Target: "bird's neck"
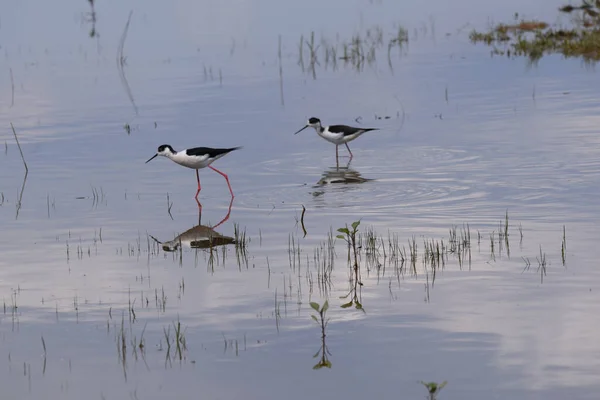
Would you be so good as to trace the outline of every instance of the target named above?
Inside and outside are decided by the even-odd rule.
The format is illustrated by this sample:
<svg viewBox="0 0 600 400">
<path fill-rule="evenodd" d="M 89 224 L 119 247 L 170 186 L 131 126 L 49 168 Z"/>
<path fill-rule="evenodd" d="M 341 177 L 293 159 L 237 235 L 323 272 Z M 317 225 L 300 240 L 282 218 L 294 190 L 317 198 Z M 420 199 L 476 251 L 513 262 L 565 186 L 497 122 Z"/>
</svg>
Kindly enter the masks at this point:
<svg viewBox="0 0 600 400">
<path fill-rule="evenodd" d="M 168 241 L 161 244 L 163 248 L 167 248 L 171 251 L 175 251 L 179 246 L 179 241 L 174 240 L 172 241 Z"/>
</svg>

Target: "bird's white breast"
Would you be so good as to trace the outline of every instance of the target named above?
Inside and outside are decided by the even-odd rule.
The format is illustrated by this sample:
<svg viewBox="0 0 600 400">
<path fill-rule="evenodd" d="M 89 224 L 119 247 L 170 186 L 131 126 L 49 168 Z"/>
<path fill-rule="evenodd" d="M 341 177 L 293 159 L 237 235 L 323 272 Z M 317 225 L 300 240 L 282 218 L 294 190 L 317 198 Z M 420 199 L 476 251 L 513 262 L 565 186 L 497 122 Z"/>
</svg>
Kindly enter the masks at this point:
<svg viewBox="0 0 600 400">
<path fill-rule="evenodd" d="M 342 133 L 335 133 L 331 132 L 327 129 L 325 129 L 321 132 L 316 131 L 321 137 L 328 141 L 337 145 L 345 143 L 344 142 Z"/>
<path fill-rule="evenodd" d="M 189 168 L 196 169 L 204 168 L 210 164 L 213 160 L 209 159 L 209 155 L 197 156 L 188 156 L 185 151 L 181 151 L 170 157 L 172 160 L 178 164 Z"/>
</svg>

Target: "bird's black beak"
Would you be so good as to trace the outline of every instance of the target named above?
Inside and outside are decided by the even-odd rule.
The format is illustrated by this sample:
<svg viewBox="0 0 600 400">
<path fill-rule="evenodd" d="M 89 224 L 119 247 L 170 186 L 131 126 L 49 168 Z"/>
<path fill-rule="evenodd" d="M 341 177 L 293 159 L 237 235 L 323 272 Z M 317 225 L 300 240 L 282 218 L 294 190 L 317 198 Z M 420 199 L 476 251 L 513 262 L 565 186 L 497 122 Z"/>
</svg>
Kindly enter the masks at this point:
<svg viewBox="0 0 600 400">
<path fill-rule="evenodd" d="M 309 125 L 307 125 L 305 126 L 293 134 L 296 134 L 300 132 L 309 127 Z"/>
<path fill-rule="evenodd" d="M 159 155 L 157 154 L 156 154 L 153 156 L 144 163 L 147 163 Z"/>
</svg>

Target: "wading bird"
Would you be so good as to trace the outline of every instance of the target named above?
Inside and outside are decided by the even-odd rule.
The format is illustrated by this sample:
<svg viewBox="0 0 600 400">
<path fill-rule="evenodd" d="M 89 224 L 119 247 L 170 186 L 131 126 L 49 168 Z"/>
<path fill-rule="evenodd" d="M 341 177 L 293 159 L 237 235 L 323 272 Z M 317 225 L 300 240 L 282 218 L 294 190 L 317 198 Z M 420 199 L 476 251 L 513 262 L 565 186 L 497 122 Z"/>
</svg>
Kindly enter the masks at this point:
<svg viewBox="0 0 600 400">
<path fill-rule="evenodd" d="M 357 138 L 364 133 L 369 131 L 378 130 L 378 128 L 364 128 L 352 127 L 344 125 L 336 125 L 322 126 L 320 119 L 311 116 L 306 125 L 295 133 L 296 134 L 310 127 L 314 128 L 319 136 L 328 141 L 336 145 L 336 160 L 338 157 L 338 146 L 345 143 L 350 155 L 350 159 L 352 159 L 353 155 L 348 145 L 349 142 Z"/>
<path fill-rule="evenodd" d="M 233 151 L 241 148 L 242 147 L 226 148 L 214 148 L 200 147 L 182 150 L 178 152 L 173 149 L 170 145 L 165 144 L 158 147 L 157 153 L 145 162 L 147 163 L 158 156 L 163 156 L 168 158 L 178 164 L 196 170 L 198 188 L 195 196 L 196 200 L 201 189 L 198 170 L 203 168 L 208 167 L 224 177 L 228 185 L 232 197 L 234 197 L 229 181 L 228 176 L 210 165 L 218 159 Z"/>
</svg>

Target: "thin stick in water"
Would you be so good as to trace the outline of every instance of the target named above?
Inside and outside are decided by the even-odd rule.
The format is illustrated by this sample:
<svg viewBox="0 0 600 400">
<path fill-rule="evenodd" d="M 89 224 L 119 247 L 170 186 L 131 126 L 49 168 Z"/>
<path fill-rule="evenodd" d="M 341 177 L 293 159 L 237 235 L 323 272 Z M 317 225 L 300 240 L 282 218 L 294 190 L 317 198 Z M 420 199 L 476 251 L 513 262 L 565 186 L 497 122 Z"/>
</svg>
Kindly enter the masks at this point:
<svg viewBox="0 0 600 400">
<path fill-rule="evenodd" d="M 13 107 L 14 105 L 14 79 L 12 69 L 11 67 L 9 70 L 10 71 L 11 85 L 11 106 L 9 107 Z"/>
<path fill-rule="evenodd" d="M 134 108 L 136 116 L 138 113 L 138 109 L 136 105 L 129 85 L 127 79 L 125 75 L 124 68 L 126 58 L 123 54 L 125 42 L 127 35 L 133 11 L 130 11 L 129 16 L 119 43 L 117 55 L 117 66 L 122 83 L 125 89 L 127 95 Z"/>
<path fill-rule="evenodd" d="M 28 167 L 23 154 L 16 132 L 12 123 L 11 121 L 11 127 L 17 144 L 25 167 L 26 173 L 27 175 L 28 171 Z"/>
<path fill-rule="evenodd" d="M 304 217 L 306 210 L 303 204 L 302 206 L 301 222 L 302 230 L 303 228 L 304 238 L 305 236 L 306 238 L 307 232 L 305 228 L 304 221 Z"/>
<path fill-rule="evenodd" d="M 280 96 L 281 104 L 283 107 L 284 103 L 283 80 L 282 60 L 281 41 L 281 35 L 279 35 L 278 40 L 278 51 L 279 71 L 279 76 L 280 92 Z"/>
</svg>

